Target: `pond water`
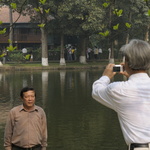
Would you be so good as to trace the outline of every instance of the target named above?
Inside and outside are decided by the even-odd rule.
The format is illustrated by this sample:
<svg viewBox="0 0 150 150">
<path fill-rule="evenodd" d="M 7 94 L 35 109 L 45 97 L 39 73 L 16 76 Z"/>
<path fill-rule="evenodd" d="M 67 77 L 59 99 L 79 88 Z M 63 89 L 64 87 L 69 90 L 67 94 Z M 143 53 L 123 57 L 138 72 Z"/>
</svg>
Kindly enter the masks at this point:
<svg viewBox="0 0 150 150">
<path fill-rule="evenodd" d="M 37 93 L 36 104 L 42 107 L 45 111 L 47 116 L 48 126 L 48 146 L 47 150 L 111 150 L 115 150 L 126 149 L 126 145 L 123 138 L 117 117 L 115 112 L 103 106 L 94 100 L 91 96 L 92 85 L 95 80 L 99 78 L 102 74 L 102 70 L 77 70 L 79 71 L 71 70 L 63 70 L 59 71 L 16 71 L 0 72 L 0 126 L 0 150 L 4 150 L 3 143 L 3 137 L 5 124 L 7 115 L 9 110 L 13 107 L 22 103 L 19 96 L 21 88 L 25 86 L 30 86 L 34 87 Z M 117 76 L 115 80 L 119 80 L 121 76 Z"/>
</svg>

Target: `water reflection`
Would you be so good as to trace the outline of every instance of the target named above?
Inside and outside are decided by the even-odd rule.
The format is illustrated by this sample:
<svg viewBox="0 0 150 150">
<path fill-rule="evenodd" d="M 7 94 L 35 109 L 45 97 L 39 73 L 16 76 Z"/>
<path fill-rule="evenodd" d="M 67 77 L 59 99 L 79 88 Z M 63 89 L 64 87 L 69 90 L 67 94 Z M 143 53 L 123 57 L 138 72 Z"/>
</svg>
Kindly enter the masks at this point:
<svg viewBox="0 0 150 150">
<path fill-rule="evenodd" d="M 42 96 L 43 108 L 45 108 L 47 99 L 48 87 L 48 71 L 43 71 L 42 74 Z"/>
<path fill-rule="evenodd" d="M 66 72 L 67 71 L 63 70 L 61 71 L 60 72 L 60 84 L 61 94 L 62 102 L 64 102 L 64 98 L 65 88 L 65 84 Z"/>
<path fill-rule="evenodd" d="M 48 123 L 48 136 L 49 134 L 48 143 L 48 150 L 96 150 L 103 149 L 110 150 L 114 149 L 119 150 L 120 146 L 126 148 L 119 125 L 116 114 L 112 111 L 99 104 L 94 100 L 92 99 L 91 94 L 92 83 L 100 76 L 102 72 L 94 70 L 70 71 L 63 70 L 59 71 L 45 71 L 15 72 L 10 72 L 0 73 L 0 90 L 1 88 L 0 97 L 0 137 L 1 135 L 0 149 L 3 149 L 3 135 L 6 118 L 8 111 L 13 107 L 21 103 L 19 96 L 20 89 L 24 86 L 33 86 L 37 92 L 37 96 L 36 103 L 45 109 L 47 115 Z M 121 77 L 117 77 L 117 80 L 123 79 Z"/>
<path fill-rule="evenodd" d="M 2 79 L 3 74 L 1 72 L 0 74 L 0 82 Z"/>
</svg>

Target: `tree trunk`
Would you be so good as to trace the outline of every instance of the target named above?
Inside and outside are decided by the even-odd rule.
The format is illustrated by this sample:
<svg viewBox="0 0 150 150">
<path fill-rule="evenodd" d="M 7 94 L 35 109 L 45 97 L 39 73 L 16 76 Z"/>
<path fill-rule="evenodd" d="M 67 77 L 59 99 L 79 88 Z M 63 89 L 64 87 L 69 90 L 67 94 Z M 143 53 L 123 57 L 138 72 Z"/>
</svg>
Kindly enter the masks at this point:
<svg viewBox="0 0 150 150">
<path fill-rule="evenodd" d="M 81 45 L 80 43 L 81 49 L 81 54 L 79 59 L 80 63 L 84 64 L 88 63 L 86 61 L 86 38 L 85 37 L 81 37 Z"/>
<path fill-rule="evenodd" d="M 9 12 L 10 26 L 9 37 L 10 43 L 9 41 L 9 46 L 12 46 L 13 44 L 13 22 L 12 9 L 13 8 L 9 7 Z"/>
<path fill-rule="evenodd" d="M 126 44 L 130 43 L 129 42 L 129 33 L 127 33 L 126 40 Z"/>
<path fill-rule="evenodd" d="M 111 51 L 110 56 L 109 63 L 114 63 L 114 45 L 112 41 L 111 46 Z"/>
<path fill-rule="evenodd" d="M 64 36 L 65 35 L 61 34 L 61 45 L 60 58 L 60 65 L 66 65 L 65 59 L 64 56 Z"/>
<path fill-rule="evenodd" d="M 48 66 L 48 50 L 47 37 L 47 33 L 45 29 L 46 28 L 41 28 L 41 36 L 42 50 L 42 66 Z"/>
<path fill-rule="evenodd" d="M 129 42 L 129 36 L 130 38 L 129 34 L 129 30 L 128 28 L 126 39 L 126 44 L 130 43 Z M 131 22 L 132 13 L 130 11 L 128 16 L 129 22 Z"/>
<path fill-rule="evenodd" d="M 114 63 L 114 46 L 112 45 L 114 45 L 113 41 L 114 43 L 115 39 L 110 39 L 112 38 L 112 34 L 109 38 L 109 43 L 111 51 L 110 52 L 109 63 Z M 109 13 L 109 26 L 110 30 L 112 27 L 113 13 L 112 9 L 113 10 L 114 10 L 116 1 L 114 0 L 113 0 L 110 6 Z"/>
<path fill-rule="evenodd" d="M 0 66 L 3 66 L 2 62 L 0 60 Z"/>
<path fill-rule="evenodd" d="M 148 25 L 146 29 L 145 37 L 145 41 L 147 41 L 148 43 L 149 39 L 149 30 L 150 26 Z"/>
</svg>

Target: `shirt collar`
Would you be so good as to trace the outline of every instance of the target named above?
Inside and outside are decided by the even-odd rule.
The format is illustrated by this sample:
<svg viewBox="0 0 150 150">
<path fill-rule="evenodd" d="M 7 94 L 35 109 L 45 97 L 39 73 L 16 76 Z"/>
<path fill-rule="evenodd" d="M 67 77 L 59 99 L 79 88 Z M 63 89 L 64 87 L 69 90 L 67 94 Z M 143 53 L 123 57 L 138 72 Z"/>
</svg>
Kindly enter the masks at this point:
<svg viewBox="0 0 150 150">
<path fill-rule="evenodd" d="M 24 104 L 20 105 L 20 111 L 19 109 L 20 113 L 22 111 L 26 111 L 23 105 Z M 34 104 L 34 109 L 31 111 L 38 111 L 38 107 L 35 105 Z"/>
<path fill-rule="evenodd" d="M 137 74 L 132 74 L 129 78 L 129 79 L 133 79 L 132 80 L 140 77 L 141 78 L 149 78 L 148 74 L 146 73 L 135 73 Z"/>
</svg>

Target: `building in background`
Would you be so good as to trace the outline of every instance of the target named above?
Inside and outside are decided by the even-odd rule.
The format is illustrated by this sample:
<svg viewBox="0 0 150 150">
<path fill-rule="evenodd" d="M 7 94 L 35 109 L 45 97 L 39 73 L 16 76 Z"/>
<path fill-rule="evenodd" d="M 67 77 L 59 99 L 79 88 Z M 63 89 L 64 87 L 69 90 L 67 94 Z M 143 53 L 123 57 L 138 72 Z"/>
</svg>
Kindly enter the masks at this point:
<svg viewBox="0 0 150 150">
<path fill-rule="evenodd" d="M 33 53 L 34 51 L 41 48 L 41 33 L 40 28 L 39 28 L 37 23 L 32 23 L 29 15 L 22 15 L 15 11 L 12 12 L 13 28 L 13 46 L 17 46 L 17 50 L 21 50 L 20 51 L 24 48 L 27 48 L 28 52 L 32 51 Z M 2 6 L 4 7 L 0 7 L 0 21 L 2 21 L 2 23 L 0 26 L 0 30 L 4 29 L 5 28 L 7 29 L 5 34 L 0 34 L 0 55 L 4 49 L 6 49 L 7 46 L 9 46 L 9 42 L 8 42 L 10 30 L 10 11 L 8 6 Z M 48 34 L 48 45 L 49 55 L 50 59 L 59 60 L 60 58 L 59 54 L 60 52 L 60 35 L 58 35 L 54 33 L 55 34 Z M 65 45 L 69 43 L 70 43 L 75 46 L 78 41 L 78 37 L 65 35 L 64 39 L 65 39 L 64 45 L 65 43 Z"/>
<path fill-rule="evenodd" d="M 35 23 L 31 23 L 30 16 L 25 16 L 21 15 L 15 11 L 15 12 L 12 13 L 13 21 L 13 45 L 18 47 L 16 48 L 18 49 L 22 49 L 24 47 L 39 47 L 41 44 L 41 35 L 39 27 Z M 0 21 L 2 21 L 1 29 L 6 28 L 7 28 L 7 32 L 4 34 L 0 34 L 0 48 L 8 46 L 8 42 L 10 29 L 10 25 L 9 8 L 6 6 L 0 8 Z"/>
</svg>

